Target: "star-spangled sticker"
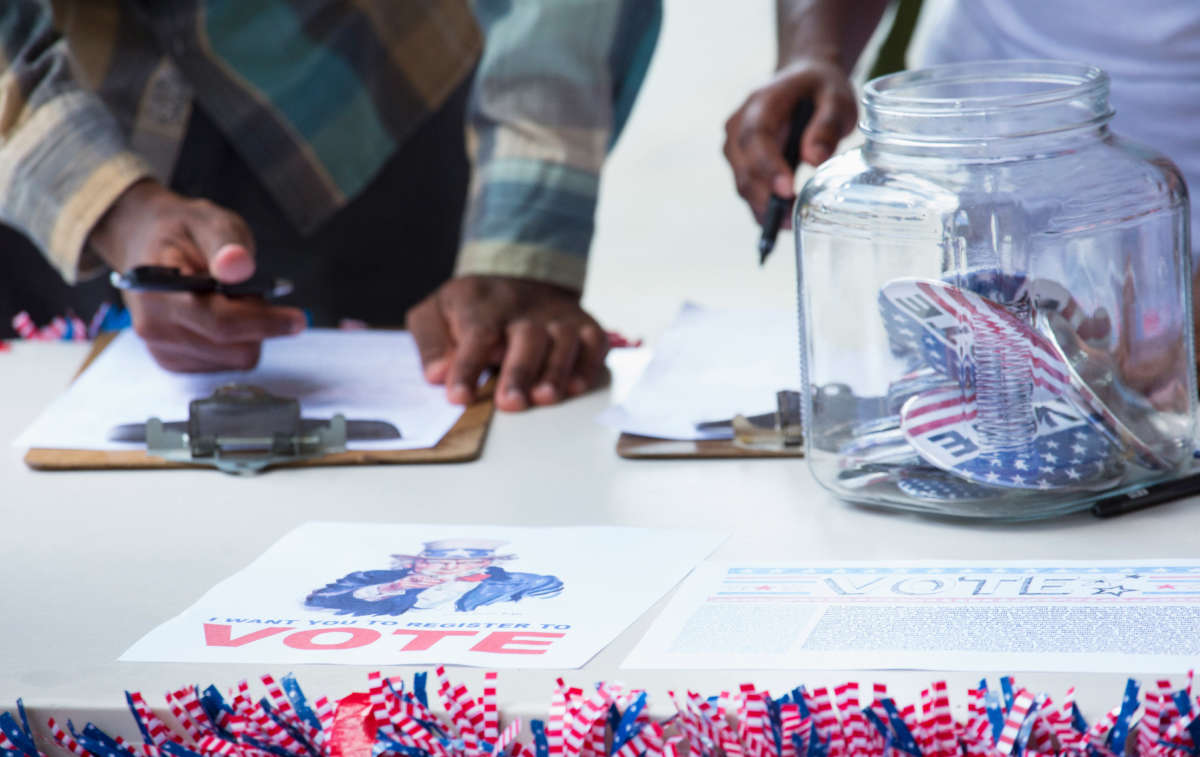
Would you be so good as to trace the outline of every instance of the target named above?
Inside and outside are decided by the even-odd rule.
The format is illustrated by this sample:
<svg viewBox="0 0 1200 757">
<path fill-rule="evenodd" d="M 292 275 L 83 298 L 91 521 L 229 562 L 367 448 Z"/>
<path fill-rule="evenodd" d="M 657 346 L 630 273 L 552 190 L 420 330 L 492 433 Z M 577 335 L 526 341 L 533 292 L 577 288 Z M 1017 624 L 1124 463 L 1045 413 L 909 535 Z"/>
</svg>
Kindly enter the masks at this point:
<svg viewBox="0 0 1200 757">
<path fill-rule="evenodd" d="M 941 471 L 940 470 L 908 470 L 901 473 L 896 486 L 905 493 L 924 500 L 944 502 L 961 501 L 995 496 L 1002 491 L 992 487 L 980 485 Z"/>
<path fill-rule="evenodd" d="M 901 408 L 901 429 L 912 448 L 928 463 L 977 484 L 1044 491 L 1093 484 L 1120 476 L 1122 462 L 1119 453 L 1099 430 L 1093 428 L 1067 400 L 1059 398 L 1035 402 L 1036 418 L 1050 420 L 1039 422 L 1033 441 L 1017 451 L 987 449 L 977 428 L 978 418 L 975 395 L 957 387 L 944 387 L 917 394 Z M 1050 442 L 1058 447 L 1071 443 L 1078 454 L 1068 463 L 1052 450 Z"/>
<path fill-rule="evenodd" d="M 1024 347 L 1031 350 L 1035 382 L 1039 389 L 1053 396 L 1061 395 L 1067 388 L 1066 379 L 1068 375 L 1062 356 L 1053 353 L 1050 346 L 1028 323 L 1009 312 L 1007 306 L 1030 302 L 1024 277 L 983 271 L 949 276 L 945 280 L 897 279 L 881 288 L 878 304 L 892 353 L 898 357 L 923 359 L 926 365 L 948 378 L 974 383 L 975 363 L 972 348 L 976 331 L 982 329 L 1000 340 L 1005 347 Z M 917 342 L 897 332 L 901 320 L 905 326 L 923 331 L 923 335 Z M 992 286 L 992 280 L 1007 282 L 1001 286 Z M 1008 286 L 1012 281 L 1020 281 L 1018 286 Z"/>
<path fill-rule="evenodd" d="M 893 355 L 903 358 L 906 374 L 888 385 L 888 412 L 905 411 L 926 394 L 952 386 L 973 403 L 976 391 L 983 392 L 976 382 L 973 352 L 976 334 L 984 330 L 1007 349 L 1029 354 L 1033 361 L 1034 397 L 1038 428 L 1036 438 L 1023 448 L 998 450 L 981 442 L 973 423 L 965 421 L 967 428 L 928 415 L 903 427 L 906 441 L 926 462 L 974 484 L 1038 490 L 1101 488 L 1123 473 L 1123 456 L 1102 423 L 1091 416 L 1097 411 L 1074 394 L 1069 364 L 1046 336 L 1012 311 L 1012 303 L 1037 301 L 1051 310 L 1056 304 L 1040 300 L 1036 282 L 990 270 L 948 276 L 943 280 L 896 279 L 881 288 L 877 303 Z M 946 495 L 943 486 L 912 480 L 906 484 L 910 495 L 933 500 Z M 911 461 L 892 461 L 896 471 L 912 465 Z M 918 438 L 911 438 L 909 430 L 920 427 Z M 898 481 L 894 470 L 886 480 Z"/>
</svg>

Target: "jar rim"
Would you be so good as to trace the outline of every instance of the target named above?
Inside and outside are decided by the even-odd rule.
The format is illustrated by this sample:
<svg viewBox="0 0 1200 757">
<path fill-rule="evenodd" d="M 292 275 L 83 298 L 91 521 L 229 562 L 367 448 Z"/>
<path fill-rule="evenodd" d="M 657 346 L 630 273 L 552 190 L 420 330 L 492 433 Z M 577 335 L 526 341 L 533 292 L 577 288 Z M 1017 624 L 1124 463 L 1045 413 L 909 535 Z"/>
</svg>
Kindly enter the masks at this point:
<svg viewBox="0 0 1200 757">
<path fill-rule="evenodd" d="M 1109 76 L 1097 66 L 1079 62 L 1042 59 L 1020 59 L 1016 60 L 992 60 L 944 64 L 886 75 L 873 79 L 864 86 L 863 103 L 868 109 L 880 112 L 919 114 L 954 113 L 962 115 L 974 115 L 1001 109 L 1043 106 L 1087 97 L 1106 96 L 1109 83 Z M 915 90 L 952 85 L 978 84 L 984 86 L 1003 84 L 1031 84 L 1029 92 L 969 95 L 952 97 L 904 94 Z"/>
</svg>

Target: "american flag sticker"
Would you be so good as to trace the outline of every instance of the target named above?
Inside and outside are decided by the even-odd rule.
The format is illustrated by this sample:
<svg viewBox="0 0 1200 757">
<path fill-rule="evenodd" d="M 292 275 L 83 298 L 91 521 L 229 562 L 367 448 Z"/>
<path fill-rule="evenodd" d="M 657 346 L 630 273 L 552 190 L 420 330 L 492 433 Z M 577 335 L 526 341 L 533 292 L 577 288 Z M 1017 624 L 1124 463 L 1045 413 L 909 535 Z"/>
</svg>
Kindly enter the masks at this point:
<svg viewBox="0 0 1200 757">
<path fill-rule="evenodd" d="M 908 279 L 890 283 L 881 290 L 878 299 L 879 311 L 887 333 L 891 352 L 897 357 L 906 358 L 915 369 L 930 368 L 943 376 L 956 376 L 958 371 L 958 346 L 962 325 L 921 297 L 913 298 L 907 287 L 898 287 L 897 284 L 908 284 Z"/>
<path fill-rule="evenodd" d="M 1070 373 L 1060 353 L 1041 333 L 1009 312 L 1004 306 L 977 293 L 938 281 L 917 279 L 897 279 L 884 286 L 880 294 L 880 308 L 886 321 L 889 317 L 897 334 L 917 331 L 917 343 L 927 365 L 950 377 L 964 376 L 966 383 L 972 383 L 974 361 L 971 354 L 977 341 L 974 335 L 975 330 L 987 330 L 1001 348 L 1012 348 L 1013 354 L 1029 353 L 1035 387 L 1052 396 L 1062 395 L 1070 387 Z"/>
<path fill-rule="evenodd" d="M 898 414 L 900 408 L 910 397 L 922 392 L 948 385 L 957 385 L 957 380 L 948 377 L 929 367 L 921 367 L 904 375 L 889 383 L 887 394 L 887 409 L 897 414 L 896 426 L 899 425 Z"/>
<path fill-rule="evenodd" d="M 1083 350 L 1076 350 L 1078 364 L 1074 364 L 1061 343 L 1077 340 L 1077 335 L 1070 321 L 1059 313 L 1045 311 L 1037 313 L 1036 324 L 1046 342 L 1067 368 L 1071 383 L 1070 397 L 1078 407 L 1087 409 L 1099 428 L 1114 444 L 1130 449 L 1141 465 L 1152 470 L 1169 469 L 1186 451 L 1178 447 L 1172 438 L 1160 432 L 1151 421 L 1151 410 L 1123 401 L 1119 392 L 1109 389 L 1109 395 L 1120 402 L 1120 414 L 1109 406 L 1078 373 L 1077 366 L 1082 364 L 1085 374 L 1097 374 L 1104 384 L 1113 381 L 1115 368 L 1101 362 L 1089 367 L 1087 363 L 1100 358 L 1091 357 Z"/>
<path fill-rule="evenodd" d="M 901 426 L 909 442 L 925 461 L 941 469 L 985 486 L 1041 490 L 1072 488 L 1093 488 L 1100 482 L 1108 483 L 1120 475 L 1122 468 L 1120 456 L 1106 437 L 1097 430 L 1089 420 L 1062 398 L 1034 402 L 1037 431 L 1034 439 L 1026 448 L 1015 450 L 989 450 L 983 445 L 977 432 L 975 395 L 969 390 L 952 387 L 923 393 L 909 400 L 901 411 Z"/>
<path fill-rule="evenodd" d="M 918 469 L 912 468 L 900 472 L 896 486 L 906 494 L 924 500 L 951 502 L 989 498 L 1001 494 L 1004 490 L 994 487 L 981 485 L 935 468 Z"/>
</svg>

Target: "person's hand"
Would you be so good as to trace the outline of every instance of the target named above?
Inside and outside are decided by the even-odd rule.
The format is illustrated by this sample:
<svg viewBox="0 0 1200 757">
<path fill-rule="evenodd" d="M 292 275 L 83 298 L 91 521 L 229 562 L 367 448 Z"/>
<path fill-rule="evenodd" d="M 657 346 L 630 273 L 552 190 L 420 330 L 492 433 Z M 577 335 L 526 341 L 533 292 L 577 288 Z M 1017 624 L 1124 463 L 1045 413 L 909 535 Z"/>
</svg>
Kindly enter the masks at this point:
<svg viewBox="0 0 1200 757">
<path fill-rule="evenodd" d="M 176 266 L 186 274 L 208 274 L 225 283 L 238 283 L 254 275 L 254 240 L 246 224 L 238 215 L 204 200 L 194 200 L 175 194 L 154 181 L 141 181 L 124 192 L 89 235 L 88 245 L 113 269 L 124 272 L 140 265 Z M 303 312 L 295 308 L 271 306 L 262 299 L 176 293 L 124 292 L 124 298 L 131 314 L 134 330 L 143 339 L 157 362 L 168 371 L 195 372 L 253 368 L 258 362 L 263 339 L 299 333 L 307 326 Z"/>
<path fill-rule="evenodd" d="M 793 110 L 802 99 L 813 101 L 813 114 L 802 136 L 800 155 L 802 162 L 818 165 L 831 157 L 839 141 L 854 128 L 857 113 L 853 88 L 846 74 L 838 64 L 824 60 L 807 59 L 795 61 L 779 70 L 766 85 L 754 91 L 726 122 L 724 153 L 733 171 L 738 192 L 749 204 L 756 218 L 761 222 L 771 193 L 787 199 L 795 195 L 793 171 L 785 159 L 783 152 Z M 785 219 L 785 228 L 790 226 L 790 219 Z"/>
<path fill-rule="evenodd" d="M 453 278 L 407 313 L 407 327 L 415 337 L 427 381 L 447 386 L 447 398 L 458 405 L 472 402 L 480 374 L 490 365 L 501 365 L 495 403 L 501 410 L 518 411 L 533 405 L 548 405 L 585 392 L 599 384 L 604 374 L 604 359 L 608 349 L 607 337 L 597 322 L 580 307 L 577 293 L 548 283 L 510 277 L 473 275 Z"/>
</svg>

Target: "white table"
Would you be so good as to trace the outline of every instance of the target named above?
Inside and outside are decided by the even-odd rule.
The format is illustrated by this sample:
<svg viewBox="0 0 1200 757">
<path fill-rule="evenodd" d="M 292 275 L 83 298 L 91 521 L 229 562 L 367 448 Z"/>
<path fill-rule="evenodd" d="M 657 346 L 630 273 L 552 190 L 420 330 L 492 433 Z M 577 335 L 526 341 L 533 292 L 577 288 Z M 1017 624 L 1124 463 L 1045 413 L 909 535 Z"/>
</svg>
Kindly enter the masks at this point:
<svg viewBox="0 0 1200 757">
<path fill-rule="evenodd" d="M 921 557 L 955 559 L 1196 557 L 1200 511 L 1194 499 L 1103 522 L 1083 514 L 1042 523 L 993 525 L 881 512 L 840 503 L 817 486 L 801 460 L 625 461 L 614 455 L 614 434 L 592 421 L 609 399 L 597 393 L 559 407 L 496 417 L 481 461 L 459 465 L 322 468 L 282 471 L 246 479 L 205 471 L 37 473 L 24 468 L 19 449 L 5 448 L 0 470 L 0 709 L 23 697 L 39 724 L 48 716 L 93 722 L 127 737 L 137 737 L 123 698 L 123 689 L 140 690 L 158 707 L 163 690 L 189 683 L 228 685 L 269 671 L 260 666 L 118 663 L 115 658 L 141 634 L 184 609 L 215 583 L 240 569 L 296 524 L 312 520 L 480 523 L 539 525 L 609 524 L 656 527 L 689 526 L 725 530 L 731 535 L 715 559 L 876 559 Z M 714 693 L 748 679 L 777 693 L 795 684 L 885 681 L 900 700 L 911 701 L 928 682 L 945 677 L 959 706 L 979 672 L 640 672 L 617 667 L 659 608 L 655 608 L 580 671 L 501 672 L 502 712 L 544 716 L 553 680 L 561 674 L 578 686 L 609 678 L 650 689 L 662 709 L 667 686 Z M 20 344 L 0 355 L 0 438 L 13 438 L 66 384 L 86 352 L 79 344 Z M 1071 683 L 1081 687 L 1080 704 L 1091 716 L 1119 701 L 1123 678 L 1117 675 L 1022 674 L 1017 681 L 1058 695 Z M 306 691 L 337 696 L 365 688 L 366 667 L 300 666 L 294 670 Z M 453 674 L 478 687 L 483 672 L 460 667 Z"/>
</svg>

